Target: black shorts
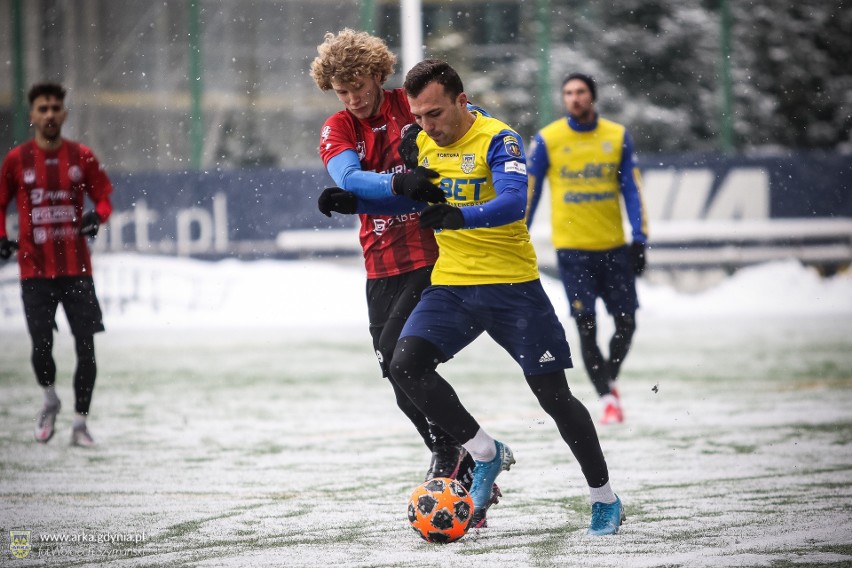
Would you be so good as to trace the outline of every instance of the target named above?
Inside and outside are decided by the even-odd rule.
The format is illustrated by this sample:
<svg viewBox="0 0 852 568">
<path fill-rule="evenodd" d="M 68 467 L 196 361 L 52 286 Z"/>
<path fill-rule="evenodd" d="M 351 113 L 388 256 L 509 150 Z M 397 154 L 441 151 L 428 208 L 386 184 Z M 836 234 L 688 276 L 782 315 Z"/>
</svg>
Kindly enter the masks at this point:
<svg viewBox="0 0 852 568">
<path fill-rule="evenodd" d="M 58 304 L 62 303 L 72 333 L 76 336 L 89 336 L 104 331 L 102 312 L 96 294 L 92 277 L 76 277 L 66 276 L 51 279 L 47 278 L 29 278 L 21 281 L 23 304 L 28 328 L 32 336 L 41 336 L 56 328 L 55 317 Z"/>
<path fill-rule="evenodd" d="M 395 276 L 368 280 L 366 286 L 368 309 L 368 315 L 371 329 L 384 327 L 389 320 L 395 318 L 407 319 L 420 299 L 423 290 L 431 284 L 432 265 Z"/>
</svg>

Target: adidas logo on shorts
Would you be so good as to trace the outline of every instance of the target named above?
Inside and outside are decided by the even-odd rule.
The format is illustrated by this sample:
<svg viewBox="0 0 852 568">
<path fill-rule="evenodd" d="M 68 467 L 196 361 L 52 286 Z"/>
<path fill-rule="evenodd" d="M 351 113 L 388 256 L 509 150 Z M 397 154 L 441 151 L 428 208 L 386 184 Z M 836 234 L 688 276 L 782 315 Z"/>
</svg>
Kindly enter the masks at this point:
<svg viewBox="0 0 852 568">
<path fill-rule="evenodd" d="M 556 360 L 554 356 L 551 354 L 549 350 L 548 350 L 539 358 L 539 363 L 543 363 L 552 362 Z"/>
</svg>

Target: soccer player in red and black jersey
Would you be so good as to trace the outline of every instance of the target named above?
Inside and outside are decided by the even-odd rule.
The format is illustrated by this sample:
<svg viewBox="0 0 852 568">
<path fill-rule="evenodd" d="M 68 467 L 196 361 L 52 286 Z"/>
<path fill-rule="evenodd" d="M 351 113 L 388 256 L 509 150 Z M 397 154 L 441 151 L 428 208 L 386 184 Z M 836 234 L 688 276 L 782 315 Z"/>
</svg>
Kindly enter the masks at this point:
<svg viewBox="0 0 852 568">
<path fill-rule="evenodd" d="M 390 378 L 389 365 L 400 331 L 430 280 L 438 251 L 433 231 L 419 227 L 419 211 L 425 204 L 411 199 L 410 211 L 392 216 L 360 213 L 359 203 L 395 195 L 418 198 L 427 197 L 443 200 L 443 193 L 429 181 L 431 172 L 423 168 L 408 172 L 397 151 L 405 127 L 415 122 L 402 89 L 384 89 L 383 85 L 392 73 L 396 58 L 382 40 L 367 33 L 344 29 L 337 34 L 327 33 L 311 66 L 311 76 L 322 91 L 333 90 L 345 108 L 327 119 L 321 130 L 319 153 L 330 175 L 339 188 L 329 188 L 318 199 L 319 210 L 330 217 L 332 211 L 348 214 L 359 213 L 360 235 L 367 275 L 367 298 L 370 332 L 382 372 L 394 389 L 398 406 L 413 423 L 433 455 L 427 477 L 455 477 L 468 484 L 473 462 L 458 442 L 428 420 Z"/>
<path fill-rule="evenodd" d="M 37 379 L 44 391 L 44 405 L 37 417 L 35 436 L 37 441 L 45 443 L 53 436 L 55 420 L 61 405 L 54 388 L 56 368 L 52 353 L 56 309 L 61 302 L 75 340 L 77 366 L 74 374 L 75 412 L 71 440 L 73 445 L 91 446 L 95 443 L 86 425 L 96 376 L 94 334 L 104 330 L 101 311 L 94 287 L 87 238 L 97 234 L 100 224 L 106 222 L 112 211 L 110 197 L 112 185 L 92 151 L 82 144 L 61 138 L 61 130 L 68 113 L 64 103 L 66 91 L 60 84 L 40 83 L 29 90 L 30 120 L 35 131 L 34 139 L 12 149 L 3 160 L 0 178 L 0 258 L 7 259 L 17 249 L 25 314 L 32 345 L 32 362 Z M 19 224 L 18 242 L 9 240 L 6 227 L 6 210 L 12 200 L 16 201 Z M 84 213 L 84 196 L 94 204 L 94 209 Z"/>
</svg>

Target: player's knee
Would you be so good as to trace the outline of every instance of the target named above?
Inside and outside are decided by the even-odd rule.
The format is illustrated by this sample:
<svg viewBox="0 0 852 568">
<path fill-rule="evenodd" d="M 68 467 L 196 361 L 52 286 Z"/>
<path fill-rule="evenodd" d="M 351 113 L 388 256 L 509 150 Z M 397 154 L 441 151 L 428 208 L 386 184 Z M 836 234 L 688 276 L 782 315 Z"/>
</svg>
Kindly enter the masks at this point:
<svg viewBox="0 0 852 568">
<path fill-rule="evenodd" d="M 32 342 L 32 351 L 33 357 L 41 357 L 48 356 L 52 353 L 53 342 L 51 333 L 45 333 L 43 334 L 32 334 L 31 338 Z"/>
<path fill-rule="evenodd" d="M 94 337 L 91 335 L 85 335 L 81 336 L 75 336 L 75 349 L 78 359 L 94 359 Z"/>
<path fill-rule="evenodd" d="M 429 372 L 434 370 L 439 362 L 434 353 L 430 343 L 418 337 L 409 336 L 400 339 L 395 348 L 389 365 L 391 377 L 400 385 L 409 385 L 419 380 Z"/>
<path fill-rule="evenodd" d="M 614 318 L 615 328 L 616 334 L 626 337 L 632 337 L 636 329 L 636 321 L 634 315 L 630 314 L 622 314 Z"/>
<path fill-rule="evenodd" d="M 391 377 L 399 384 L 407 383 L 411 381 L 416 370 L 417 357 L 413 349 L 407 348 L 408 338 L 402 338 L 397 344 L 389 361 L 388 365 Z"/>
<path fill-rule="evenodd" d="M 576 326 L 580 337 L 581 342 L 594 341 L 597 333 L 596 324 L 596 317 L 593 315 L 578 315 L 575 319 Z"/>
<path fill-rule="evenodd" d="M 555 416 L 566 411 L 571 403 L 572 395 L 564 371 L 559 370 L 551 373 L 536 375 L 526 375 L 525 377 L 530 388 L 535 395 L 541 407 L 549 416 Z"/>
</svg>

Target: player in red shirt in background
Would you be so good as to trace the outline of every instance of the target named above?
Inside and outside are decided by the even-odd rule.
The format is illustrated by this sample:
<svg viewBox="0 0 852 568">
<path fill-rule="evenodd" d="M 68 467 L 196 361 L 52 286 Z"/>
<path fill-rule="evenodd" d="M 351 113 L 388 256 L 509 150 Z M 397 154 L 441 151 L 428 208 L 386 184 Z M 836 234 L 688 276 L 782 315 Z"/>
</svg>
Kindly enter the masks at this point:
<svg viewBox="0 0 852 568">
<path fill-rule="evenodd" d="M 35 130 L 35 138 L 12 149 L 3 160 L 0 178 L 0 258 L 7 260 L 17 248 L 25 315 L 32 342 L 32 362 L 37 379 L 44 391 L 44 405 L 37 417 L 35 439 L 44 444 L 53 436 L 55 420 L 61 406 L 55 387 L 56 366 L 52 356 L 53 334 L 57 305 L 62 304 L 75 340 L 77 366 L 74 374 L 75 412 L 71 441 L 73 445 L 92 447 L 95 443 L 86 425 L 96 376 L 94 333 L 104 331 L 101 309 L 94 288 L 90 255 L 86 237 L 95 237 L 101 223 L 106 222 L 113 209 L 109 198 L 113 186 L 92 151 L 82 144 L 61 138 L 61 130 L 68 113 L 64 103 L 66 91 L 60 84 L 40 83 L 29 90 L 30 120 Z M 6 210 L 12 200 L 16 201 L 19 223 L 18 242 L 9 240 L 6 227 Z M 94 203 L 94 209 L 84 213 L 84 195 Z"/>
<path fill-rule="evenodd" d="M 321 91 L 333 90 L 345 108 L 327 119 L 321 130 L 319 153 L 331 177 L 339 187 L 326 189 L 318 199 L 319 210 L 329 217 L 332 211 L 347 214 L 359 213 L 361 242 L 367 274 L 367 298 L 370 333 L 383 375 L 393 387 L 398 406 L 415 426 L 433 455 L 426 477 L 455 477 L 469 486 L 473 462 L 458 442 L 428 420 L 390 378 L 389 365 L 400 331 L 430 280 L 438 252 L 433 231 L 419 227 L 419 213 L 424 201 L 444 201 L 443 192 L 429 181 L 433 172 L 424 168 L 408 171 L 397 151 L 405 127 L 415 123 L 403 89 L 384 89 L 383 85 L 392 73 L 396 58 L 381 39 L 367 33 L 344 29 L 337 34 L 327 33 L 311 66 L 311 76 Z M 374 215 L 357 211 L 359 203 L 399 194 L 413 199 L 407 211 L 396 215 Z"/>
</svg>

